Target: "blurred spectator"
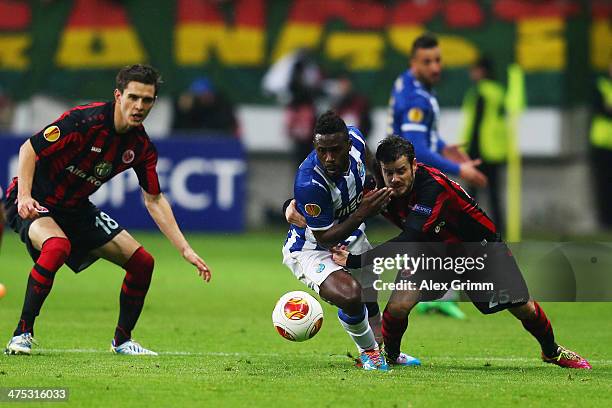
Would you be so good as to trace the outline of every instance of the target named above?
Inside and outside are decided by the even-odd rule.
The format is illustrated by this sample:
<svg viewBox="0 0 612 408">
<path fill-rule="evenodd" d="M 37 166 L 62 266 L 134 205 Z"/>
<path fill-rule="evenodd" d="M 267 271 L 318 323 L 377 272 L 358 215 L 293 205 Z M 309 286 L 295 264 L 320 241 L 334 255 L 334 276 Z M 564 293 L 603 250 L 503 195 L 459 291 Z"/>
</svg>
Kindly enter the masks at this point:
<svg viewBox="0 0 612 408">
<path fill-rule="evenodd" d="M 205 77 L 199 77 L 194 80 L 187 91 L 179 96 L 175 103 L 174 108 L 173 130 L 180 131 L 187 131 L 194 134 L 202 134 L 239 136 L 239 127 L 233 104 L 219 91 L 216 90 L 210 80 Z"/>
<path fill-rule="evenodd" d="M 0 130 L 6 130 L 10 128 L 13 116 L 14 110 L 14 104 L 11 98 L 5 93 L 0 86 Z"/>
<path fill-rule="evenodd" d="M 317 97 L 321 95 L 321 69 L 308 50 L 302 49 L 285 56 L 271 66 L 263 78 L 262 85 L 264 92 L 275 96 L 280 104 L 285 105 L 285 124 L 287 135 L 294 145 L 294 156 L 297 163 L 301 163 L 308 154 L 312 151 L 313 131 L 317 113 L 315 101 Z"/>
<path fill-rule="evenodd" d="M 598 78 L 596 86 L 597 93 L 595 103 L 591 128 L 590 136 L 592 159 L 592 163 L 594 175 L 596 199 L 599 221 L 604 228 L 612 229 L 612 213 L 610 210 L 610 203 L 612 199 L 612 58 L 608 70 L 608 75 Z"/>
<path fill-rule="evenodd" d="M 353 83 L 347 73 L 342 73 L 337 79 L 331 96 L 332 98 L 331 108 L 340 115 L 347 125 L 353 125 L 360 129 L 363 134 L 367 139 L 372 126 L 371 115 L 371 108 L 368 98 L 364 95 L 357 92 L 354 88 Z"/>
<path fill-rule="evenodd" d="M 464 98 L 463 105 L 464 121 L 463 142 L 469 156 L 473 158 L 480 158 L 482 162 L 478 169 L 489 179 L 488 187 L 491 216 L 499 230 L 504 224 L 501 207 L 500 186 L 500 175 L 502 167 L 507 159 L 508 147 L 508 133 L 504 107 L 504 101 L 505 91 L 503 86 L 494 79 L 494 70 L 492 61 L 486 57 L 482 57 L 471 67 L 470 76 L 475 85 L 468 90 Z M 477 198 L 479 189 L 473 187 L 470 192 L 473 197 Z"/>
<path fill-rule="evenodd" d="M 317 114 L 315 99 L 320 93 L 321 79 L 321 73 L 318 64 L 315 62 L 310 53 L 305 50 L 298 51 L 298 56 L 291 72 L 289 84 L 289 90 L 290 100 L 286 110 L 286 125 L 288 137 L 293 140 L 295 160 L 299 165 L 313 149 L 313 132 Z"/>
</svg>

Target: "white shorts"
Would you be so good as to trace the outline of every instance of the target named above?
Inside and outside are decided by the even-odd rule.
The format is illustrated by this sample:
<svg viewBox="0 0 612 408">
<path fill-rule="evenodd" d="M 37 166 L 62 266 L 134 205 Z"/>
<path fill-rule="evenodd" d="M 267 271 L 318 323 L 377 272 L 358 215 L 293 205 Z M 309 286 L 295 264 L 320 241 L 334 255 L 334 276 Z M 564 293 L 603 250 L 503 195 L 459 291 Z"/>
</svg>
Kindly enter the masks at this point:
<svg viewBox="0 0 612 408">
<path fill-rule="evenodd" d="M 333 260 L 330 252 L 323 250 L 310 250 L 290 252 L 283 248 L 283 262 L 292 272 L 296 278 L 313 290 L 318 294 L 320 286 L 331 273 L 340 270 L 346 270 L 341 266 L 337 265 Z M 362 269 L 349 271 L 351 275 L 357 279 L 363 288 L 367 288 L 372 287 L 374 280 L 378 278 L 372 271 L 370 267 Z M 349 249 L 352 254 L 361 254 L 373 248 L 364 234 L 357 240 L 350 245 Z"/>
</svg>

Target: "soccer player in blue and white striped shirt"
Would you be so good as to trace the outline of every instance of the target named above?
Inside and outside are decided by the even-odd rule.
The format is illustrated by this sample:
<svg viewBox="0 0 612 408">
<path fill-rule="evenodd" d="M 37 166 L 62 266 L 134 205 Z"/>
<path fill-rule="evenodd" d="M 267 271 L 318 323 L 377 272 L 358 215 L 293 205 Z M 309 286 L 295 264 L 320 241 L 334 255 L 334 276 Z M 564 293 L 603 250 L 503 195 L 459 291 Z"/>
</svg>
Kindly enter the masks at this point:
<svg viewBox="0 0 612 408">
<path fill-rule="evenodd" d="M 291 270 L 296 277 L 326 300 L 339 308 L 338 315 L 341 324 L 354 341 L 360 351 L 363 368 L 367 370 L 387 370 L 387 365 L 379 350 L 374 334 L 368 320 L 368 308 L 362 301 L 362 289 L 372 285 L 374 277 L 363 270 L 354 276 L 334 263 L 328 248 L 338 244 L 347 245 L 351 252 L 362 253 L 372 248 L 365 234 L 365 219 L 378 213 L 390 198 L 390 189 L 382 188 L 363 194 L 366 177 L 366 163 L 372 163 L 361 132 L 355 127 L 348 127 L 336 113 L 329 111 L 320 116 L 315 126 L 314 149 L 299 167 L 294 184 L 295 208 L 306 220 L 306 226 L 291 225 L 283 250 L 283 261 Z M 370 312 L 379 314 L 377 302 L 370 302 Z"/>
</svg>

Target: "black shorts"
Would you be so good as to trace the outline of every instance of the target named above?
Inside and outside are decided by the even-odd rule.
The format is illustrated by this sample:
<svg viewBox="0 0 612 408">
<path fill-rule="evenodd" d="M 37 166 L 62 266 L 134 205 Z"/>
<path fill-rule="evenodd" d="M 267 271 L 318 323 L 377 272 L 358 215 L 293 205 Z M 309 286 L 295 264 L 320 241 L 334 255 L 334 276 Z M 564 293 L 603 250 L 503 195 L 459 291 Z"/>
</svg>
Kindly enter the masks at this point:
<svg viewBox="0 0 612 408">
<path fill-rule="evenodd" d="M 527 286 L 520 270 L 510 250 L 504 242 L 485 242 L 475 243 L 449 244 L 442 256 L 446 259 L 452 258 L 455 262 L 452 269 L 440 269 L 418 272 L 412 275 L 400 272 L 395 281 L 413 282 L 411 287 L 419 290 L 419 301 L 430 301 L 440 299 L 449 290 L 463 291 L 474 305 L 484 314 L 492 314 L 513 307 L 523 305 L 528 302 L 530 297 Z M 468 258 L 475 259 L 470 264 L 471 268 L 466 268 L 466 262 Z M 441 255 L 438 251 L 437 256 Z"/>
<path fill-rule="evenodd" d="M 66 263 L 76 274 L 97 261 L 98 257 L 91 255 L 91 251 L 102 246 L 110 241 L 124 229 L 119 224 L 105 213 L 96 207 L 92 202 L 87 206 L 74 210 L 55 209 L 48 207 L 49 213 L 41 213 L 39 217 L 51 217 L 65 233 L 71 244 L 71 252 Z M 31 257 L 36 262 L 41 253 L 33 245 L 29 237 L 29 228 L 36 219 L 23 220 L 18 214 L 15 201 L 17 194 L 17 185 L 8 191 L 5 204 L 6 216 L 9 225 L 20 237 L 25 244 Z M 39 203 L 45 207 L 44 203 Z"/>
</svg>

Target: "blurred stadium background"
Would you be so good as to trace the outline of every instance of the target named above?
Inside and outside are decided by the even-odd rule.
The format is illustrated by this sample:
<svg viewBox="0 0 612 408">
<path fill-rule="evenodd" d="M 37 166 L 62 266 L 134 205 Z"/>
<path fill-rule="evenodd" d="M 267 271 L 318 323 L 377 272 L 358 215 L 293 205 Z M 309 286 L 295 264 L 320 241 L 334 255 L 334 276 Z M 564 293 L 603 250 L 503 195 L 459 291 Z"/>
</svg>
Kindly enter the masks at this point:
<svg viewBox="0 0 612 408">
<path fill-rule="evenodd" d="M 280 62 L 306 55 L 316 93 L 315 105 L 318 112 L 333 104 L 341 77 L 348 77 L 358 93 L 366 97 L 371 107 L 372 126 L 367 139 L 372 149 L 385 134 L 387 101 L 394 78 L 407 67 L 411 41 L 425 30 L 439 34 L 445 67 L 442 81 L 437 90 L 442 109 L 441 134 L 450 143 L 458 141 L 462 124 L 461 101 L 470 83 L 467 69 L 483 54 L 495 61 L 497 77 L 505 84 L 508 65 L 516 61 L 524 71 L 527 106 L 518 124 L 519 145 L 523 160 L 522 226 L 557 233 L 593 233 L 600 229 L 595 216 L 588 150 L 590 116 L 596 76 L 606 73 L 612 51 L 612 6 L 609 1 L 439 0 L 291 0 L 236 0 L 120 1 L 116 0 L 32 1 L 0 0 L 0 182 L 3 186 L 15 172 L 18 145 L 76 103 L 111 99 L 117 69 L 132 63 L 150 63 L 161 71 L 165 81 L 157 104 L 145 124 L 150 135 L 156 139 L 161 158 L 158 169 L 181 224 L 192 231 L 241 231 L 280 222 L 278 207 L 291 193 L 295 166 L 292 141 L 287 135 L 287 85 Z M 234 107 L 237 124 L 231 131 L 187 130 L 172 125 L 176 107 L 185 91 L 197 89 L 197 84 L 223 95 L 230 109 Z M 142 211 L 134 175 L 124 174 L 111 181 L 96 195 L 96 201 L 128 228 L 154 228 Z M 272 79 L 263 80 L 274 65 L 277 69 Z"/>
</svg>

